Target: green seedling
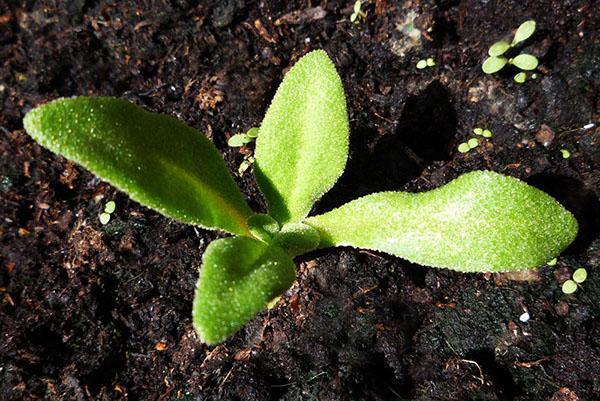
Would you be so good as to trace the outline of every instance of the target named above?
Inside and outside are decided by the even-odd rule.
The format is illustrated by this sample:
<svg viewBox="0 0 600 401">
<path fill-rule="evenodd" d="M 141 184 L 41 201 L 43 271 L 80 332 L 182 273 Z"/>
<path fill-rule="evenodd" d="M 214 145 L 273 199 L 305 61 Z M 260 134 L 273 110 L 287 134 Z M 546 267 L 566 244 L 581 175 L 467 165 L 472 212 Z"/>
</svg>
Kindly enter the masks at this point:
<svg viewBox="0 0 600 401">
<path fill-rule="evenodd" d="M 106 203 L 103 213 L 102 212 L 99 216 L 100 223 L 105 226 L 110 221 L 111 215 L 115 210 L 116 208 L 116 204 L 114 201 L 110 201 Z"/>
<path fill-rule="evenodd" d="M 575 270 L 572 276 L 572 279 L 567 280 L 563 283 L 562 288 L 563 293 L 570 294 L 574 293 L 577 289 L 579 284 L 583 283 L 587 278 L 587 270 L 584 268 L 579 268 Z"/>
<path fill-rule="evenodd" d="M 228 139 L 228 146 L 233 147 L 240 147 L 253 142 L 257 138 L 258 134 L 258 127 L 253 127 L 245 133 L 239 133 L 232 136 Z"/>
<path fill-rule="evenodd" d="M 561 155 L 564 159 L 566 159 L 570 158 L 571 154 L 570 153 L 567 149 L 560 149 Z"/>
<path fill-rule="evenodd" d="M 529 38 L 535 32 L 536 24 L 534 20 L 528 20 L 520 25 L 515 34 L 511 43 L 504 41 L 500 41 L 493 44 L 488 50 L 489 57 L 485 60 L 482 66 L 483 73 L 492 74 L 498 72 L 507 65 L 513 65 L 518 68 L 525 71 L 535 70 L 538 65 L 538 61 L 535 56 L 528 54 L 517 54 L 514 58 L 507 56 L 513 50 L 515 46 Z M 514 80 L 519 83 L 525 82 L 526 74 L 522 72 L 514 75 Z"/>
<path fill-rule="evenodd" d="M 463 272 L 500 272 L 540 266 L 558 254 L 574 239 L 578 229 L 576 219 L 549 195 L 516 179 L 489 171 L 476 171 L 462 175 L 442 187 L 423 193 L 381 192 L 365 196 L 320 215 L 309 215 L 315 202 L 334 185 L 344 171 L 348 156 L 349 126 L 343 87 L 334 65 L 325 52 L 318 50 L 305 55 L 289 70 L 278 89 L 260 127 L 256 143 L 254 174 L 267 203 L 267 214 L 253 212 L 235 183 L 216 147 L 202 134 L 172 117 L 149 112 L 125 100 L 103 97 L 82 97 L 55 100 L 28 112 L 23 121 L 27 132 L 42 145 L 80 164 L 143 204 L 179 221 L 233 234 L 210 243 L 204 252 L 192 310 L 192 323 L 201 340 L 209 344 L 218 343 L 234 333 L 292 285 L 295 278 L 294 257 L 313 250 L 336 246 L 348 246 L 385 252 L 423 265 L 447 268 Z"/>
<path fill-rule="evenodd" d="M 436 65 L 436 63 L 434 59 L 432 58 L 426 58 L 428 59 L 423 59 L 418 61 L 416 65 L 417 69 L 423 69 L 428 67 L 432 67 Z"/>
<path fill-rule="evenodd" d="M 466 142 L 460 143 L 456 149 L 461 153 L 466 153 L 470 150 L 476 148 L 480 143 L 479 139 L 475 138 L 471 138 Z M 481 128 L 482 127 L 477 127 L 472 130 L 475 135 L 482 136 L 485 138 L 491 138 L 492 134 L 490 130 Z"/>
<path fill-rule="evenodd" d="M 365 19 L 367 15 L 367 13 L 363 11 L 362 10 L 362 1 L 360 0 L 356 0 L 353 7 L 353 12 L 350 17 L 350 21 L 356 24 L 359 24 L 361 20 Z"/>
<path fill-rule="evenodd" d="M 482 136 L 485 138 L 490 138 L 493 136 L 492 132 L 488 129 L 484 129 L 480 127 L 477 127 L 473 129 L 473 133 L 476 135 Z"/>
</svg>

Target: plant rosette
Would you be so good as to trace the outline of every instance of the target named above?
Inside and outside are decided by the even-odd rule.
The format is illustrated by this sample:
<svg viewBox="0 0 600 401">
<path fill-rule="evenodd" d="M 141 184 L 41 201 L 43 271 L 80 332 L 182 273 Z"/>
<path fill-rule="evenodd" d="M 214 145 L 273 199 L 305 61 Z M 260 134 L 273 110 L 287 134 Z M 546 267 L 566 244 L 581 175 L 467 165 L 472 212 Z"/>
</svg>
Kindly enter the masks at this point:
<svg viewBox="0 0 600 401">
<path fill-rule="evenodd" d="M 442 187 L 422 193 L 383 192 L 367 195 L 320 215 L 309 215 L 315 202 L 334 185 L 343 172 L 348 158 L 349 126 L 342 83 L 333 63 L 323 50 L 306 54 L 285 75 L 257 132 L 253 172 L 267 204 L 267 213 L 256 213 L 249 207 L 217 149 L 207 137 L 174 118 L 147 111 L 125 100 L 106 97 L 81 97 L 55 100 L 31 110 L 24 118 L 25 130 L 43 146 L 83 166 L 124 192 L 136 201 L 180 222 L 229 233 L 234 236 L 213 241 L 203 254 L 192 310 L 192 323 L 201 340 L 208 344 L 221 342 L 234 333 L 292 285 L 296 275 L 294 257 L 313 250 L 337 246 L 348 246 L 385 252 L 419 264 L 465 272 L 501 272 L 537 267 L 556 257 L 575 238 L 578 228 L 575 218 L 549 195 L 517 179 L 489 171 L 476 171 L 462 175 Z"/>
</svg>

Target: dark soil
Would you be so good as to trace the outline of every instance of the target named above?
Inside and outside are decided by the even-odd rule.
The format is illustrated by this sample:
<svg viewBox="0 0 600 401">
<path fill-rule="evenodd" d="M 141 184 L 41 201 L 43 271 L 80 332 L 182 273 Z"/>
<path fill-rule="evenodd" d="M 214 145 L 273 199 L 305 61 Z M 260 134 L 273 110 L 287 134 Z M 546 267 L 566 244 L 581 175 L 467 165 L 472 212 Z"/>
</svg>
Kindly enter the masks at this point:
<svg viewBox="0 0 600 401">
<path fill-rule="evenodd" d="M 150 0 L 134 2 L 87 0 L 7 1 L 0 2 L 0 400 L 6 400 L 522 400 L 600 400 L 600 111 L 600 21 L 595 0 L 480 0 L 368 1 L 366 22 L 350 24 L 353 1 L 223 1 Z M 149 109 L 173 115 L 206 133 L 222 152 L 235 173 L 245 154 L 226 146 L 228 136 L 258 124 L 285 70 L 306 51 L 322 47 L 331 55 L 344 81 L 351 124 L 351 154 L 344 178 L 316 207 L 318 213 L 370 192 L 389 189 L 422 190 L 436 187 L 469 170 L 490 169 L 524 179 L 554 195 L 578 216 L 582 233 L 554 267 L 546 266 L 524 277 L 464 274 L 421 267 L 387 255 L 349 249 L 325 250 L 299 258 L 297 281 L 274 308 L 264 312 L 228 341 L 214 348 L 199 343 L 190 321 L 192 296 L 202 251 L 218 235 L 171 221 L 139 205 L 89 173 L 35 144 L 23 131 L 21 119 L 30 108 L 59 96 L 106 95 L 125 97 Z M 513 70 L 486 77 L 480 67 L 488 47 L 530 17 L 536 19 L 539 29 L 524 49 L 540 57 L 540 78 L 518 85 L 512 80 Z M 490 127 L 495 136 L 467 154 L 455 150 L 476 126 Z M 590 277 L 573 296 L 561 293 L 560 285 L 575 268 L 586 266 Z M 249 170 L 237 178 L 254 208 L 264 207 Z M 118 204 L 110 224 L 101 225 L 97 214 L 110 198 Z M 438 62 L 435 68 L 416 70 L 416 61 L 431 56 Z M 401 29 L 412 20 L 421 33 L 411 40 Z M 306 13 L 308 7 L 321 5 L 324 12 Z M 526 323 L 518 319 L 527 310 L 531 317 Z M 562 148 L 570 150 L 571 158 L 561 158 Z"/>
</svg>

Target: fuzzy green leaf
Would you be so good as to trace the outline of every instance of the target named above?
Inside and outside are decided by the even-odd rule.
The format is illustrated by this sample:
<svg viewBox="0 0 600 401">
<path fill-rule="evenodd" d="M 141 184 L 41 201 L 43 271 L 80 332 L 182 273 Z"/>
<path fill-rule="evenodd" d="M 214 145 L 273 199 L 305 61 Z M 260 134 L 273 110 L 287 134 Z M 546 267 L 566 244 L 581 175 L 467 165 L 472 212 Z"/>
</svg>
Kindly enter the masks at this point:
<svg viewBox="0 0 600 401">
<path fill-rule="evenodd" d="M 219 152 L 207 138 L 196 130 L 169 116 L 149 112 L 125 100 L 105 97 L 80 97 L 68 99 L 58 99 L 33 109 L 24 118 L 25 129 L 38 142 L 52 151 L 80 164 L 111 184 L 130 195 L 133 199 L 166 215 L 186 223 L 223 230 L 238 234 L 247 234 L 246 221 L 251 212 L 230 174 Z"/>
<path fill-rule="evenodd" d="M 315 249 L 319 246 L 320 240 L 319 232 L 309 225 L 301 223 L 289 223 L 281 228 L 281 229 L 274 238 L 274 242 L 292 256 L 300 255 L 311 251 Z"/>
<path fill-rule="evenodd" d="M 507 64 L 508 60 L 504 57 L 497 57 L 491 56 L 486 59 L 483 64 L 482 67 L 483 72 L 487 74 L 492 74 L 500 70 Z"/>
<path fill-rule="evenodd" d="M 243 133 L 233 134 L 227 141 L 228 146 L 233 147 L 240 147 L 252 142 L 253 138 Z"/>
<path fill-rule="evenodd" d="M 514 45 L 527 39 L 535 32 L 536 26 L 536 22 L 533 20 L 529 20 L 522 23 L 519 27 L 515 33 L 514 40 L 513 38 L 512 44 Z"/>
<path fill-rule="evenodd" d="M 271 242 L 272 238 L 279 232 L 280 228 L 279 223 L 270 216 L 265 214 L 256 214 L 249 217 L 247 223 L 250 232 L 255 238 L 260 240 L 264 242 Z"/>
<path fill-rule="evenodd" d="M 575 238 L 578 226 L 574 217 L 549 195 L 514 178 L 487 171 L 475 171 L 461 176 L 443 187 L 423 193 L 384 192 L 365 196 L 323 215 L 308 218 L 306 222 L 317 229 L 321 236 L 321 246 L 346 245 L 386 252 L 423 265 L 448 268 L 466 272 L 496 272 L 514 270 L 539 266 L 556 256 Z"/>
<path fill-rule="evenodd" d="M 512 59 L 511 63 L 517 67 L 523 70 L 534 70 L 538 65 L 538 61 L 536 57 L 532 55 L 526 54 L 520 54 Z"/>
<path fill-rule="evenodd" d="M 494 43 L 488 50 L 489 57 L 490 56 L 495 57 L 503 55 L 510 47 L 509 43 L 505 41 L 501 41 Z"/>
<path fill-rule="evenodd" d="M 192 313 L 194 327 L 203 342 L 210 344 L 218 343 L 238 330 L 264 308 L 267 303 L 290 287 L 295 279 L 295 266 L 291 258 L 281 248 L 245 237 L 222 239 L 212 242 L 203 254 L 203 263 L 196 288 Z"/>
<path fill-rule="evenodd" d="M 269 213 L 282 224 L 299 221 L 307 215 L 316 201 L 333 186 L 344 170 L 348 151 L 348 122 L 345 99 L 341 81 L 332 62 L 324 51 L 320 50 L 309 53 L 303 57 L 289 70 L 279 87 L 261 125 L 257 140 L 255 156 L 256 160 L 255 171 L 258 183 L 267 200 Z"/>
</svg>

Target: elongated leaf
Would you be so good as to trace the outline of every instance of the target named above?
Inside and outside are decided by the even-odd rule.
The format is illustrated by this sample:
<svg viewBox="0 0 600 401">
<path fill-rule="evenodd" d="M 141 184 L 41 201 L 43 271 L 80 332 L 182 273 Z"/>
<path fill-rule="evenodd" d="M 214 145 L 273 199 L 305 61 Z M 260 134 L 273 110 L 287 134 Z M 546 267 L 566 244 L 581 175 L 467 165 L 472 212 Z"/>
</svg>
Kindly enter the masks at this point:
<svg viewBox="0 0 600 401">
<path fill-rule="evenodd" d="M 203 263 L 196 289 L 193 308 L 193 324 L 202 341 L 208 344 L 213 344 L 221 341 L 238 330 L 264 308 L 268 302 L 290 287 L 295 277 L 295 265 L 289 256 L 280 248 L 246 237 L 219 239 L 208 246 L 203 256 Z"/>
<path fill-rule="evenodd" d="M 527 39 L 535 32 L 536 26 L 536 22 L 533 20 L 529 20 L 522 23 L 517 30 L 513 39 L 512 44 L 514 45 Z"/>
<path fill-rule="evenodd" d="M 286 75 L 278 89 L 262 123 L 256 145 L 256 160 L 255 171 L 258 183 L 268 203 L 269 214 L 281 223 L 298 222 L 307 215 L 316 200 L 332 187 L 344 170 L 348 151 L 348 123 L 345 100 L 342 84 L 333 64 L 324 51 L 313 51 L 300 59 Z"/>
<path fill-rule="evenodd" d="M 443 187 L 424 193 L 383 192 L 365 196 L 323 215 L 308 218 L 306 222 L 316 228 L 321 234 L 321 247 L 336 245 L 347 245 L 386 252 L 423 265 L 448 268 L 460 271 L 498 272 L 539 266 L 555 257 L 575 238 L 578 226 L 574 217 L 549 195 L 516 179 L 487 171 L 478 171 L 463 175 Z"/>
<path fill-rule="evenodd" d="M 168 216 L 184 222 L 210 228 L 215 228 L 239 234 L 247 234 L 246 221 L 251 212 L 214 145 L 202 134 L 169 116 L 148 112 L 125 100 L 103 97 L 80 97 L 68 99 L 59 99 L 38 107 L 26 114 L 23 123 L 29 135 L 48 149 L 80 164 L 128 194 L 135 200 Z"/>
</svg>

